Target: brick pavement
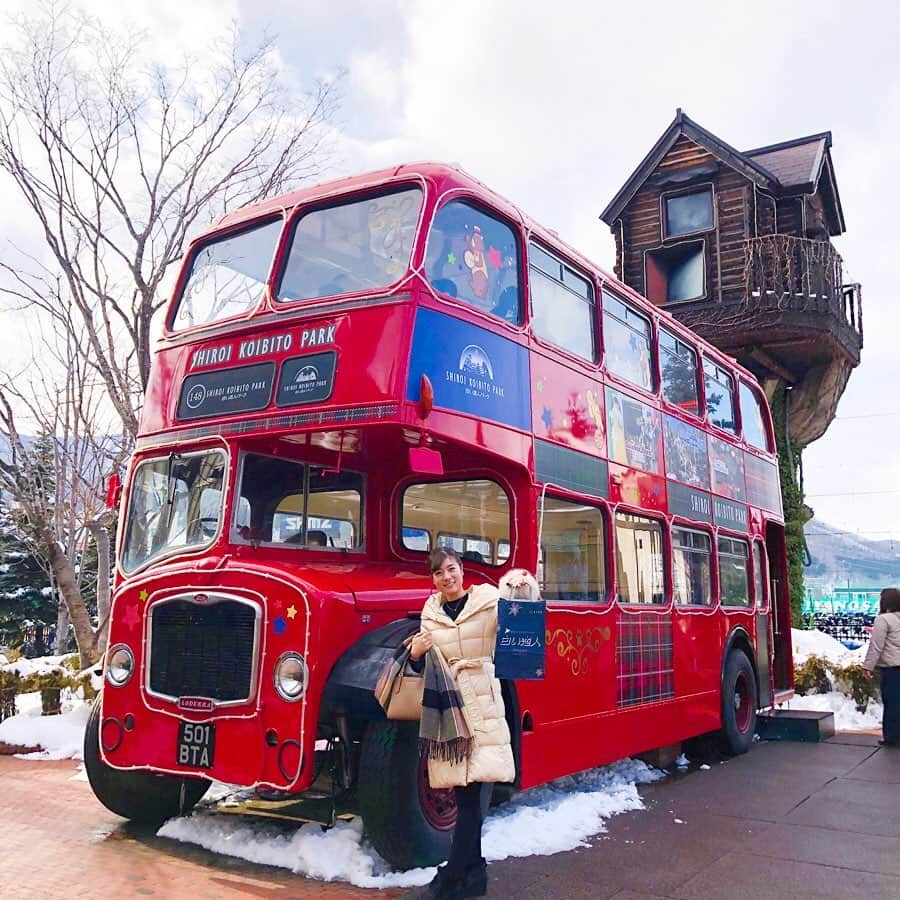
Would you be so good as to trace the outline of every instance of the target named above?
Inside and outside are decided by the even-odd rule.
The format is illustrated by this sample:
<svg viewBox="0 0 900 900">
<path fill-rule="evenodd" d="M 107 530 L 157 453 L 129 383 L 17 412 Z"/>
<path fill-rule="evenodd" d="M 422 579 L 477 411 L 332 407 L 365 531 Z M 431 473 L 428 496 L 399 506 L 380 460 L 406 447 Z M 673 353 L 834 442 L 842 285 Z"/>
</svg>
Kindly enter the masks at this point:
<svg viewBox="0 0 900 900">
<path fill-rule="evenodd" d="M 607 832 L 592 839 L 589 847 L 553 856 L 505 860 L 489 866 L 490 898 L 614 898 L 618 900 L 781 898 L 825 897 L 870 900 L 900 897 L 900 750 L 878 748 L 874 734 L 840 734 L 823 744 L 760 743 L 747 756 L 640 788 L 648 808 L 609 819 Z M 72 781 L 74 762 L 38 763 L 0 756 L 0 896 L 5 900 L 52 900 L 78 894 L 211 900 L 218 898 L 392 897 L 400 891 L 374 891 L 308 880 L 279 869 L 248 864 L 130 828 L 95 802 L 86 781 Z"/>
<path fill-rule="evenodd" d="M 152 829 L 136 829 L 102 807 L 93 796 L 86 781 L 71 781 L 78 765 L 70 760 L 57 762 L 29 761 L 0 755 L 0 896 L 5 900 L 60 900 L 74 896 L 181 898 L 208 900 L 238 897 L 261 897 L 283 900 L 291 898 L 375 898 L 396 896 L 400 891 L 378 891 L 355 888 L 348 885 L 307 880 L 285 870 L 246 863 L 182 843 L 156 838 Z"/>
</svg>

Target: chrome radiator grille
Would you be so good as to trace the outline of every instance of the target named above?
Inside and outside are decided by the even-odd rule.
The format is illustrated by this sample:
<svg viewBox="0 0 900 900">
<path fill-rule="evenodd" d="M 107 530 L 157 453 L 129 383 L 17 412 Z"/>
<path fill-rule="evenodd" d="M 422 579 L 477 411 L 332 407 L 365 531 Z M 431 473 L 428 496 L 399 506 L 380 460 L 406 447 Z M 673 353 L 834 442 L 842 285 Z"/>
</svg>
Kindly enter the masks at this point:
<svg viewBox="0 0 900 900">
<path fill-rule="evenodd" d="M 210 599 L 200 603 L 185 599 L 176 599 L 156 605 L 150 610 L 149 691 L 153 694 L 174 698 L 185 697 L 205 697 L 221 703 L 244 701 L 251 697 L 253 688 L 258 612 L 252 604 L 232 599 Z"/>
</svg>

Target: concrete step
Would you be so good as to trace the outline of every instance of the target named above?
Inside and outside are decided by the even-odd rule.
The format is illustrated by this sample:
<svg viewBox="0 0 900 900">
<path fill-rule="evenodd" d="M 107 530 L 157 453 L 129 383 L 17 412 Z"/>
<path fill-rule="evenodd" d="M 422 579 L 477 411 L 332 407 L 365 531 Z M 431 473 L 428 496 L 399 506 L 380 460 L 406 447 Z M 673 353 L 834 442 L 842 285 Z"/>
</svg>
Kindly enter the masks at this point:
<svg viewBox="0 0 900 900">
<path fill-rule="evenodd" d="M 778 710 L 761 712 L 757 718 L 757 732 L 761 738 L 768 740 L 782 740 L 812 742 L 818 742 L 826 740 L 835 734 L 834 712 L 796 709 Z"/>
</svg>

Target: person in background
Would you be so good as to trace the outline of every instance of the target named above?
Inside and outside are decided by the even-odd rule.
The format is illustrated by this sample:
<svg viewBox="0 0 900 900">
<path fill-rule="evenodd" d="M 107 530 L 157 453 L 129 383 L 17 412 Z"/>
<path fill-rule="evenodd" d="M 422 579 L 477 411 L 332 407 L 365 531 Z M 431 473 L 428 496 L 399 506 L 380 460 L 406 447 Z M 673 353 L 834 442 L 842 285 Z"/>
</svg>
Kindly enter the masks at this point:
<svg viewBox="0 0 900 900">
<path fill-rule="evenodd" d="M 429 554 L 429 565 L 436 592 L 428 598 L 422 611 L 421 629 L 411 640 L 410 655 L 414 667 L 420 667 L 426 653 L 434 647 L 441 651 L 455 680 L 463 702 L 462 712 L 473 740 L 468 754 L 460 760 L 428 758 L 429 783 L 432 788 L 453 788 L 457 805 L 457 818 L 447 865 L 440 867 L 431 883 L 404 896 L 448 900 L 485 896 L 487 889 L 486 863 L 481 853 L 482 789 L 485 783 L 514 781 L 515 767 L 500 685 L 494 674 L 493 659 L 498 622 L 498 589 L 490 584 L 463 587 L 464 572 L 461 558 L 453 548 L 441 547 Z"/>
<path fill-rule="evenodd" d="M 863 667 L 871 674 L 877 667 L 880 672 L 883 708 L 883 738 L 879 743 L 889 746 L 900 746 L 900 589 L 886 588 L 880 592 L 880 612 L 875 619 Z"/>
</svg>

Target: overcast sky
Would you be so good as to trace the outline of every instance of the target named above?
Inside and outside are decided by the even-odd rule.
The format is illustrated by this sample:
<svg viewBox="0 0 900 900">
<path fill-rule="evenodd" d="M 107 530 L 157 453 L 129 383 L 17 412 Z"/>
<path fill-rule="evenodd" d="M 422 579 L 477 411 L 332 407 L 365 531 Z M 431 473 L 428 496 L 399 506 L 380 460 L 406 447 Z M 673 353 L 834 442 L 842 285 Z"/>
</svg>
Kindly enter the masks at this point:
<svg viewBox="0 0 900 900">
<path fill-rule="evenodd" d="M 552 4 L 458 0 L 452 4 L 406 0 L 302 2 L 289 4 L 274 0 L 157 0 L 150 10 L 138 3 L 95 0 L 84 5 L 108 21 L 131 19 L 147 28 L 155 50 L 211 34 L 218 23 L 235 17 L 248 34 L 276 33 L 287 76 L 300 83 L 346 71 L 332 174 L 341 175 L 404 161 L 435 159 L 459 163 L 602 266 L 613 269 L 613 242 L 599 214 L 671 121 L 679 105 L 698 123 L 741 150 L 828 130 L 833 132 L 833 158 L 848 231 L 836 241 L 845 263 L 845 279 L 862 282 L 865 335 L 862 364 L 853 374 L 832 427 L 804 456 L 808 501 L 822 520 L 870 538 L 900 538 L 894 510 L 900 499 L 900 381 L 894 344 L 900 322 L 891 275 L 897 254 L 896 210 L 900 202 L 900 16 L 894 3 L 845 2 L 724 4 L 720 2 L 619 4 L 560 0 Z M 15 221 L 0 209 L 0 251 Z M 0 0 L 0 10 L 16 9 L 16 0 Z M 7 341 L 15 329 L 2 328 Z"/>
</svg>

